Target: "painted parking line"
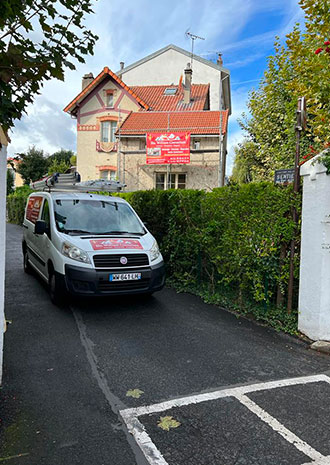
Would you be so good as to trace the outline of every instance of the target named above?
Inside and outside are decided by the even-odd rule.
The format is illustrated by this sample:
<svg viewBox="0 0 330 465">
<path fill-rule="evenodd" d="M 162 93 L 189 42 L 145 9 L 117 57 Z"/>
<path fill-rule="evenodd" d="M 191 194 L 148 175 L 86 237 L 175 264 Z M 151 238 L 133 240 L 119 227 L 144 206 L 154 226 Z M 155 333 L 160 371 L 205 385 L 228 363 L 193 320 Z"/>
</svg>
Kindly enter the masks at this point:
<svg viewBox="0 0 330 465">
<path fill-rule="evenodd" d="M 139 417 L 156 413 L 160 413 L 173 408 L 177 408 L 228 397 L 235 398 L 261 420 L 269 426 L 289 443 L 312 460 L 303 465 L 330 465 L 330 458 L 323 455 L 293 433 L 277 420 L 263 409 L 255 402 L 248 398 L 247 394 L 261 391 L 265 391 L 289 386 L 306 385 L 312 383 L 325 382 L 330 384 L 330 378 L 325 375 L 315 375 L 313 376 L 287 379 L 283 380 L 260 383 L 247 386 L 237 387 L 184 397 L 147 406 L 127 409 L 120 411 L 120 415 L 146 458 L 151 465 L 169 465 L 146 431 L 143 425 L 139 420 Z"/>
</svg>

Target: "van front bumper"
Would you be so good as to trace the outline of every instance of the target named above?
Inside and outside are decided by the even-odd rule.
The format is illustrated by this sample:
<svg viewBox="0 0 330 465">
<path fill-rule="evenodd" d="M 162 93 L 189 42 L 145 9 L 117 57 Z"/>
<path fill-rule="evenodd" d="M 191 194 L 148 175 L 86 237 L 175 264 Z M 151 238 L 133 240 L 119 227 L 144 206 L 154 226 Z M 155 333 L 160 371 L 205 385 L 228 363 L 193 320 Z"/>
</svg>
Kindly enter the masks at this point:
<svg viewBox="0 0 330 465">
<path fill-rule="evenodd" d="M 71 294 L 84 296 L 89 295 L 103 296 L 108 295 L 137 294 L 150 293 L 161 290 L 164 286 L 165 282 L 165 268 L 163 260 L 161 263 L 145 268 L 139 268 L 114 270 L 112 269 L 102 270 L 89 269 L 65 264 L 65 276 L 63 277 L 67 289 Z M 116 273 L 141 273 L 141 279 L 137 280 L 119 281 L 110 281 L 110 275 Z"/>
</svg>

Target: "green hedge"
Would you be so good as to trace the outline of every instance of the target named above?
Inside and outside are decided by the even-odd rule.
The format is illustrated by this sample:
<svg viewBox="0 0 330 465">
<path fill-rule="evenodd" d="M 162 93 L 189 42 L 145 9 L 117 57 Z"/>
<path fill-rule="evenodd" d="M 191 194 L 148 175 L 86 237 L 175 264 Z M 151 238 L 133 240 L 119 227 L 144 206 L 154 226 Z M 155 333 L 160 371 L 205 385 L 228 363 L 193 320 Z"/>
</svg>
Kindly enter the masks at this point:
<svg viewBox="0 0 330 465">
<path fill-rule="evenodd" d="M 290 187 L 285 188 L 268 183 L 252 183 L 240 187 L 228 186 L 217 189 L 210 193 L 195 190 L 157 191 L 140 191 L 124 195 L 157 239 L 166 263 L 169 282 L 180 290 L 187 290 L 203 297 L 206 301 L 216 303 L 241 313 L 248 314 L 277 328 L 293 333 L 297 333 L 297 310 L 288 315 L 285 309 L 289 274 L 289 244 L 295 233 L 295 226 L 291 218 L 291 209 L 294 204 L 300 212 L 301 198 L 296 199 Z M 298 287 L 300 226 L 296 238 L 295 288 L 294 305 L 297 309 Z"/>
<path fill-rule="evenodd" d="M 213 302 L 241 313 L 253 315 L 256 319 L 264 321 L 273 326 L 293 333 L 297 332 L 297 310 L 288 315 L 285 309 L 289 271 L 289 244 L 295 233 L 295 226 L 291 218 L 291 209 L 294 204 L 300 211 L 301 198 L 296 199 L 290 187 L 285 188 L 268 183 L 251 183 L 240 187 L 226 186 L 209 193 L 194 190 L 142 191 L 119 194 L 130 203 L 157 239 L 164 257 L 167 269 L 168 281 L 179 290 L 187 290 L 202 296 L 206 301 Z M 8 197 L 8 217 L 10 221 L 21 223 L 24 212 L 25 197 L 14 194 Z M 295 309 L 297 306 L 297 288 L 299 269 L 299 243 L 300 231 L 297 230 L 297 240 L 295 298 Z"/>
<path fill-rule="evenodd" d="M 7 218 L 10 223 L 18 224 L 22 225 L 24 218 L 25 207 L 27 199 L 30 193 L 33 192 L 28 186 L 23 186 L 15 189 L 14 193 L 7 196 Z"/>
</svg>

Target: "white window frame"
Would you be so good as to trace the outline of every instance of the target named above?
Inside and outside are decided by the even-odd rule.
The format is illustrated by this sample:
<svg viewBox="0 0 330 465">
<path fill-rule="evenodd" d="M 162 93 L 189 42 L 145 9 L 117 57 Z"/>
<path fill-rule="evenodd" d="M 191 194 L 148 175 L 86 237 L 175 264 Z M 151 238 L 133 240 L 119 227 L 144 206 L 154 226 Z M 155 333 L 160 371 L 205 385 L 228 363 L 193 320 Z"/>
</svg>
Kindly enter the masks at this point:
<svg viewBox="0 0 330 465">
<path fill-rule="evenodd" d="M 187 173 L 170 173 L 170 177 L 174 177 L 174 186 L 172 186 L 172 179 L 169 184 L 168 176 L 169 177 L 167 172 L 155 172 L 155 181 L 154 185 L 156 190 L 157 188 L 157 175 L 163 175 L 164 177 L 164 189 L 158 189 L 161 190 L 167 190 L 171 188 L 175 189 L 179 189 L 178 185 L 183 183 L 179 183 L 179 176 L 181 175 L 185 176 L 184 188 L 181 189 L 186 189 L 187 181 Z"/>
<path fill-rule="evenodd" d="M 109 180 L 116 180 L 116 177 L 117 175 L 115 170 L 108 169 L 110 170 L 100 170 L 100 179 Z"/>
<path fill-rule="evenodd" d="M 115 142 L 116 140 L 115 133 L 117 129 L 117 121 L 109 120 L 105 120 L 107 121 L 101 121 L 100 128 L 101 126 L 101 142 Z"/>
</svg>

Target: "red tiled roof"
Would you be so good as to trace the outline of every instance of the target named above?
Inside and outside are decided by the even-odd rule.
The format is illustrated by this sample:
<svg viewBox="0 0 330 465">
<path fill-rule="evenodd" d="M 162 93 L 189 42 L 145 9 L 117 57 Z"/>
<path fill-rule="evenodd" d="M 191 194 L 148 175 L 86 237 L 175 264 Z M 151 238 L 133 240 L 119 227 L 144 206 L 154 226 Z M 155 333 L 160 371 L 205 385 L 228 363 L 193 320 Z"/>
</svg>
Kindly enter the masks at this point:
<svg viewBox="0 0 330 465">
<path fill-rule="evenodd" d="M 130 114 L 123 123 L 120 128 L 120 133 L 122 136 L 127 135 L 135 135 L 144 134 L 148 132 L 186 131 L 195 134 L 213 134 L 218 135 L 220 127 L 220 115 L 222 112 L 222 134 L 226 134 L 228 119 L 228 110 L 224 111 L 194 111 L 188 112 L 184 111 L 178 112 L 135 112 Z"/>
<path fill-rule="evenodd" d="M 183 103 L 183 88 L 178 86 L 170 85 L 144 86 L 131 86 L 131 88 L 135 94 L 139 96 L 143 101 L 147 103 L 152 111 L 192 111 L 203 110 L 208 102 L 209 84 L 193 84 L 191 91 L 191 101 L 188 105 Z M 164 92 L 166 88 L 176 89 L 176 95 L 165 95 Z"/>
<path fill-rule="evenodd" d="M 92 82 L 75 97 L 64 109 L 65 112 L 71 112 L 75 107 L 79 103 L 103 80 L 106 75 L 110 76 L 123 88 L 136 99 L 139 104 L 147 110 L 149 109 L 149 105 L 146 104 L 140 97 L 136 95 L 134 91 L 127 86 L 120 78 L 107 67 L 105 67 L 98 76 L 96 76 Z"/>
</svg>

